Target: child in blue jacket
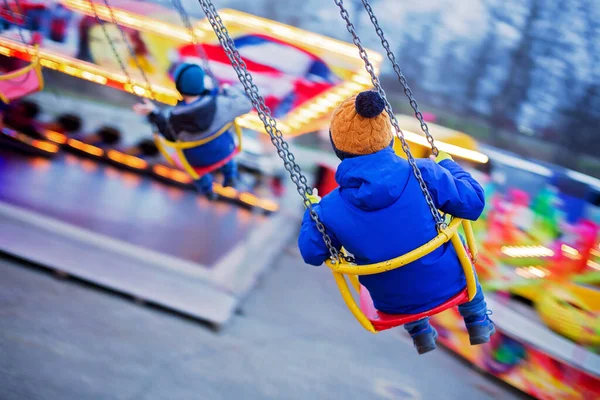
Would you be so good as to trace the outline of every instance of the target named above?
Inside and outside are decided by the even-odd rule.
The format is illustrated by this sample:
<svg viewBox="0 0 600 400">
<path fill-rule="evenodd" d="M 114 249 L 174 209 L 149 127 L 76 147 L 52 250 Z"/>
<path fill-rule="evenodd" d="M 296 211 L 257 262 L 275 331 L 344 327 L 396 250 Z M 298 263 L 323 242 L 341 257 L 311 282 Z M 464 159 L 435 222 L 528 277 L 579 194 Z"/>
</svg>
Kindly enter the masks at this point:
<svg viewBox="0 0 600 400">
<path fill-rule="evenodd" d="M 204 84 L 205 74 L 203 69 L 197 64 L 185 63 L 176 68 L 173 75 L 176 87 L 184 99 L 175 107 L 162 111 L 147 100 L 134 106 L 134 110 L 137 114 L 148 116 L 149 121 L 157 126 L 160 133 L 167 139 L 171 141 L 193 142 L 207 138 L 218 132 L 236 118 L 252 110 L 252 104 L 243 91 L 233 87 L 217 89 L 210 91 L 206 89 Z M 228 131 L 209 142 L 194 148 L 183 150 L 185 156 L 192 167 L 203 167 L 213 165 L 231 155 L 236 148 L 233 134 Z M 193 183 L 198 192 L 205 195 L 210 199 L 216 198 L 213 188 L 213 178 L 211 174 L 206 174 Z M 235 186 L 237 179 L 237 165 L 235 160 L 231 160 L 220 169 L 225 178 L 223 186 Z"/>
<path fill-rule="evenodd" d="M 336 180 L 340 187 L 326 196 L 314 207 L 336 247 L 342 246 L 352 254 L 359 265 L 379 262 L 397 257 L 422 245 L 437 235 L 436 227 L 418 182 L 408 162 L 394 153 L 392 128 L 382 99 L 377 92 L 367 91 L 347 99 L 336 109 L 331 120 L 330 137 L 335 152 L 342 161 L 336 172 Z M 360 276 L 360 281 L 369 291 L 377 310 L 391 314 L 416 314 L 433 308 L 443 303 L 464 289 L 466 282 L 461 265 L 451 243 L 447 243 L 428 255 L 398 269 L 374 275 Z M 417 159 L 417 164 L 438 209 L 454 216 L 476 221 L 484 209 L 484 191 L 478 183 L 446 154 L 440 154 L 438 163 L 430 159 Z M 472 301 L 458 307 L 465 321 L 471 344 L 487 343 L 495 330 L 493 322 L 489 319 L 483 294 L 478 284 L 478 293 Z M 318 266 L 328 259 L 329 253 L 314 222 L 306 211 L 299 238 L 299 248 L 306 263 Z M 419 354 L 435 350 L 437 333 L 430 325 L 428 317 L 404 326 L 412 338 Z"/>
</svg>

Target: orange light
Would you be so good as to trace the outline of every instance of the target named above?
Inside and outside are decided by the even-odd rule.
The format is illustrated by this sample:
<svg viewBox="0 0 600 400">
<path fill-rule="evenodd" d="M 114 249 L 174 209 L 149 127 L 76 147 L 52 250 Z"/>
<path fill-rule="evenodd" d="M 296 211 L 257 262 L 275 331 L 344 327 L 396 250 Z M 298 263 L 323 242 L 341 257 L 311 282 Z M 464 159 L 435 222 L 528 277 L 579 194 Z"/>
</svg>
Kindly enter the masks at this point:
<svg viewBox="0 0 600 400">
<path fill-rule="evenodd" d="M 587 262 L 587 266 L 589 267 L 600 271 L 600 264 L 595 262 L 591 260 L 588 260 Z"/>
<path fill-rule="evenodd" d="M 255 196 L 249 193 L 244 192 L 240 194 L 239 199 L 241 201 L 245 203 L 253 206 L 257 206 L 260 202 L 258 198 Z"/>
<path fill-rule="evenodd" d="M 218 194 L 222 196 L 227 198 L 234 199 L 237 197 L 237 192 L 234 188 L 228 187 L 224 187 L 218 183 L 214 183 L 213 186 L 213 190 Z"/>
<path fill-rule="evenodd" d="M 147 163 L 145 160 L 113 150 L 109 150 L 107 153 L 108 158 L 118 163 L 123 164 L 135 169 L 144 169 L 147 167 Z"/>
<path fill-rule="evenodd" d="M 171 179 L 181 183 L 191 183 L 192 179 L 184 172 L 178 170 L 172 169 L 171 170 Z"/>
<path fill-rule="evenodd" d="M 169 178 L 170 176 L 169 172 L 169 168 L 166 167 L 162 165 L 154 165 L 153 168 L 153 170 L 156 174 L 166 178 Z"/>
<path fill-rule="evenodd" d="M 579 251 L 565 244 L 562 244 L 561 249 L 563 253 L 566 253 L 575 256 L 579 255 Z"/>
<path fill-rule="evenodd" d="M 274 212 L 279 209 L 279 205 L 269 200 L 257 198 L 255 195 L 246 192 L 240 193 L 232 187 L 224 187 L 220 184 L 215 182 L 213 185 L 213 190 L 220 196 L 231 199 L 238 199 L 247 204 L 261 208 L 267 211 Z M 165 178 L 184 183 L 190 183 L 191 179 L 187 174 L 179 170 L 170 168 L 163 165 L 154 165 L 152 168 L 156 174 Z"/>
<path fill-rule="evenodd" d="M 93 172 L 98 168 L 97 163 L 88 159 L 82 159 L 81 161 L 81 165 L 84 171 L 85 170 L 87 172 Z"/>
<path fill-rule="evenodd" d="M 254 207 L 258 207 L 271 212 L 277 211 L 279 208 L 278 204 L 266 199 L 261 199 L 252 194 L 247 192 L 242 192 L 244 193 L 240 193 L 238 199 L 243 202 Z M 236 191 L 231 188 L 223 188 L 220 184 L 215 184 L 214 187 L 217 193 L 230 198 L 235 198 L 233 195 Z M 224 194 L 220 191 L 226 190 L 231 189 L 231 193 Z"/>
<path fill-rule="evenodd" d="M 514 258 L 539 258 L 550 257 L 554 256 L 554 251 L 550 249 L 543 246 L 501 246 L 501 252 L 509 257 Z"/>
<path fill-rule="evenodd" d="M 177 188 L 172 187 L 168 187 L 167 190 L 167 194 L 171 199 L 176 200 L 180 199 L 185 195 L 185 191 L 182 190 Z"/>
<path fill-rule="evenodd" d="M 66 154 L 65 159 L 66 163 L 70 165 L 75 165 L 79 164 L 80 160 L 80 158 L 70 154 Z"/>
<path fill-rule="evenodd" d="M 274 212 L 279 210 L 279 205 L 276 203 L 272 201 L 268 200 L 263 200 L 259 203 L 259 207 L 260 207 L 268 211 Z"/>
<path fill-rule="evenodd" d="M 52 143 L 41 140 L 32 139 L 26 135 L 16 131 L 6 129 L 8 130 L 2 130 L 2 133 L 20 142 L 31 146 L 49 153 L 55 153 L 59 151 L 59 147 Z"/>
<path fill-rule="evenodd" d="M 37 140 L 31 140 L 30 144 L 34 147 L 47 152 L 50 153 L 54 153 L 58 152 L 58 146 L 54 144 L 45 141 Z"/>
<path fill-rule="evenodd" d="M 0 54 L 1 54 L 8 57 L 12 56 L 12 50 L 6 47 L 2 46 L 0 46 Z"/>
<path fill-rule="evenodd" d="M 67 144 L 72 147 L 79 150 L 94 156 L 100 157 L 105 153 L 102 149 L 95 146 L 90 145 L 74 139 L 71 138 L 67 140 Z"/>
<path fill-rule="evenodd" d="M 46 170 L 51 166 L 51 162 L 47 159 L 38 157 L 31 159 L 31 164 L 34 168 L 42 170 Z"/>
<path fill-rule="evenodd" d="M 50 130 L 46 130 L 45 133 L 46 138 L 49 140 L 59 144 L 65 144 L 67 140 L 67 139 L 66 135 Z"/>
<path fill-rule="evenodd" d="M 129 172 L 123 172 L 120 177 L 124 180 L 126 186 L 130 187 L 134 187 L 138 185 L 141 181 L 142 179 L 140 175 L 135 173 Z"/>
<path fill-rule="evenodd" d="M 153 168 L 154 173 L 168 179 L 170 179 L 180 183 L 186 184 L 191 183 L 191 179 L 185 172 L 174 169 L 161 165 L 154 165 Z"/>
<path fill-rule="evenodd" d="M 45 67 L 50 69 L 59 70 L 59 64 L 53 61 L 46 59 L 41 59 L 40 61 L 41 65 Z"/>
</svg>

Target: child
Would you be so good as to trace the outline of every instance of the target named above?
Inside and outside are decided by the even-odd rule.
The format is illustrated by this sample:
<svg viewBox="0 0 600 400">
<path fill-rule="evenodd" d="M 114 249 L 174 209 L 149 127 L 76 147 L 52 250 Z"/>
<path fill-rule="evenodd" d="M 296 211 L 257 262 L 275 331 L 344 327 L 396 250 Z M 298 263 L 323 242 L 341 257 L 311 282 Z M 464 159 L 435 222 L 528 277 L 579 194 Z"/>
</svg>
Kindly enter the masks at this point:
<svg viewBox="0 0 600 400">
<path fill-rule="evenodd" d="M 185 63 L 176 68 L 174 75 L 175 86 L 184 99 L 178 105 L 166 111 L 161 111 L 148 100 L 134 106 L 134 110 L 137 114 L 148 116 L 149 121 L 157 126 L 161 134 L 171 141 L 193 142 L 207 138 L 218 132 L 237 117 L 249 112 L 252 108 L 252 104 L 241 90 L 233 88 L 222 88 L 220 92 L 207 90 L 204 84 L 205 72 L 199 65 Z M 202 167 L 212 165 L 230 156 L 236 147 L 232 133 L 228 131 L 213 140 L 203 145 L 182 151 L 192 167 Z M 214 179 L 210 173 L 201 177 L 194 184 L 198 191 L 211 199 L 216 198 L 212 185 Z M 234 159 L 221 168 L 224 178 L 224 186 L 235 186 L 237 179 L 237 165 Z"/>
<path fill-rule="evenodd" d="M 382 99 L 377 92 L 367 91 L 345 100 L 332 115 L 330 137 L 335 153 L 342 161 L 336 171 L 336 180 L 340 187 L 326 196 L 314 207 L 336 247 L 344 246 L 355 258 L 358 265 L 379 262 L 397 257 L 422 245 L 437 235 L 436 228 L 424 196 L 408 162 L 395 154 L 392 148 L 393 139 L 392 128 Z M 462 268 L 451 243 L 447 243 L 428 255 L 398 269 L 374 275 L 360 276 L 360 281 L 369 291 L 377 310 L 390 314 L 416 314 L 438 306 L 464 289 L 466 284 Z M 484 192 L 478 183 L 446 154 L 442 153 L 438 156 L 439 164 L 429 159 L 418 159 L 417 163 L 437 208 L 456 217 L 476 220 L 484 209 Z M 488 316 L 483 294 L 478 284 L 478 292 L 473 300 L 458 307 L 469 333 L 471 344 L 487 343 L 496 329 Z M 304 216 L 299 239 L 299 248 L 306 263 L 319 266 L 330 256 L 318 230 L 307 211 Z M 437 331 L 430 326 L 428 317 L 405 325 L 420 355 L 436 348 Z"/>
</svg>

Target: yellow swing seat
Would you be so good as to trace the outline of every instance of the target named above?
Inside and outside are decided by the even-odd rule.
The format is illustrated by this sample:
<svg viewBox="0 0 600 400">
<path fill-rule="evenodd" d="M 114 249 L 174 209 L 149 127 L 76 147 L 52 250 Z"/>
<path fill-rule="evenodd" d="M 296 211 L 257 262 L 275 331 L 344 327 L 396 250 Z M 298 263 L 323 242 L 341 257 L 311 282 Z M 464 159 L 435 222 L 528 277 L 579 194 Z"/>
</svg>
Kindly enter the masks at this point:
<svg viewBox="0 0 600 400">
<path fill-rule="evenodd" d="M 445 310 L 473 299 L 477 292 L 477 285 L 473 263 L 476 261 L 477 251 L 473 232 L 470 221 L 457 218 L 453 218 L 449 225 L 441 230 L 437 236 L 425 244 L 399 257 L 381 262 L 367 265 L 356 265 L 347 261 L 343 257 L 340 261 L 328 260 L 325 264 L 331 269 L 341 294 L 346 304 L 359 323 L 368 331 L 375 333 L 421 319 L 441 312 Z M 466 278 L 467 286 L 462 292 L 435 308 L 418 314 L 403 314 L 393 315 L 380 312 L 375 309 L 369 293 L 359 282 L 357 276 L 376 274 L 400 268 L 429 254 L 450 240 L 457 254 Z M 458 230 L 461 224 L 464 230 L 470 257 L 461 240 Z M 360 297 L 360 306 L 358 305 L 351 292 L 346 277 Z"/>
<path fill-rule="evenodd" d="M 0 75 L 0 100 L 7 104 L 11 101 L 18 99 L 42 90 L 44 85 L 38 47 L 37 44 L 34 49 L 35 52 L 29 65 L 12 72 Z"/>
<path fill-rule="evenodd" d="M 222 167 L 226 164 L 242 151 L 242 130 L 236 120 L 228 124 L 212 135 L 201 140 L 188 142 L 170 141 L 156 133 L 154 139 L 157 147 L 161 153 L 170 164 L 174 166 L 180 166 L 195 180 L 209 173 Z M 183 150 L 192 149 L 210 142 L 216 139 L 229 130 L 233 125 L 237 139 L 237 145 L 234 151 L 224 159 L 212 165 L 200 167 L 193 167 L 186 158 Z M 167 151 L 166 147 L 174 149 L 177 156 L 177 161 Z"/>
</svg>

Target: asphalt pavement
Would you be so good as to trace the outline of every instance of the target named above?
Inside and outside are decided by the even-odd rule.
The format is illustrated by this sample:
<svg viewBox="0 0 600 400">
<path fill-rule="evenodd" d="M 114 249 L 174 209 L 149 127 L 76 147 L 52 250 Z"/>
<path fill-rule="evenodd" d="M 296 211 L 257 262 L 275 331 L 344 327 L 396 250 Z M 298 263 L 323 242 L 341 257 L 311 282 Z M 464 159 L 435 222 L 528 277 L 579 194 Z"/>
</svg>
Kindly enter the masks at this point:
<svg viewBox="0 0 600 400">
<path fill-rule="evenodd" d="M 0 400 L 169 399 L 215 399 L 516 399 L 525 397 L 494 379 L 482 375 L 444 349 L 419 357 L 401 329 L 376 335 L 362 331 L 345 307 L 327 270 L 303 265 L 292 243 L 284 255 L 246 301 L 239 315 L 228 325 L 216 332 L 203 324 L 69 279 L 62 278 L 11 259 L 0 259 Z"/>
</svg>

